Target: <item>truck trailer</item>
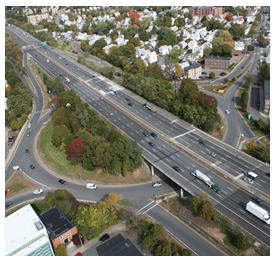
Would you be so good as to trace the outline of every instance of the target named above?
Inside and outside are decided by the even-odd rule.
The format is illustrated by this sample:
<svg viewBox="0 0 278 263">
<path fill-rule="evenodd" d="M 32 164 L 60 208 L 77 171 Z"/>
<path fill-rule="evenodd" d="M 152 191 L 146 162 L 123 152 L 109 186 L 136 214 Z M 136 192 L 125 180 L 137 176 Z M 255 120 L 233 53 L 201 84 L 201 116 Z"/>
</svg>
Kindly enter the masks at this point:
<svg viewBox="0 0 278 263">
<path fill-rule="evenodd" d="M 156 108 L 148 103 L 145 103 L 142 105 L 151 111 L 155 113 L 156 112 Z"/>
<path fill-rule="evenodd" d="M 216 193 L 220 193 L 221 191 L 221 189 L 219 185 L 218 184 L 214 184 L 210 179 L 210 178 L 198 170 L 194 170 L 196 171 L 192 171 L 191 174 L 192 175 L 196 177 L 205 183 L 209 188 L 213 189 Z"/>
<path fill-rule="evenodd" d="M 252 214 L 250 215 L 254 215 L 255 216 L 267 224 L 270 225 L 270 217 L 267 211 L 254 203 L 250 201 L 246 204 L 246 210 Z"/>
</svg>

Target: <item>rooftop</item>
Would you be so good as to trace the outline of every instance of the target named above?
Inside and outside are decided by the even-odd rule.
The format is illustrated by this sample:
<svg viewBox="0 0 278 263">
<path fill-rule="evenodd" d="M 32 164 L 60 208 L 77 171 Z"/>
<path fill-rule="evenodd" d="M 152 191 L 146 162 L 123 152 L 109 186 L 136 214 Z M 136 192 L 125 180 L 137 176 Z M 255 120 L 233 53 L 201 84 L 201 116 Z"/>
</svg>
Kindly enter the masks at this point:
<svg viewBox="0 0 278 263">
<path fill-rule="evenodd" d="M 217 60 L 231 60 L 231 57 L 216 57 L 210 56 L 212 57 L 206 57 L 206 59 Z"/>
</svg>

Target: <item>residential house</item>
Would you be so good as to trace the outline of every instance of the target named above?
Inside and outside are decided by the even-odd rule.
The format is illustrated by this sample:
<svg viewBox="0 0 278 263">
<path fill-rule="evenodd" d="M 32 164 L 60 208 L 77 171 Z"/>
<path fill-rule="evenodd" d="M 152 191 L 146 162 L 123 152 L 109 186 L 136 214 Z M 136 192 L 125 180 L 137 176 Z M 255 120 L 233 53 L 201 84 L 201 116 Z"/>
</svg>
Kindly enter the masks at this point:
<svg viewBox="0 0 278 263">
<path fill-rule="evenodd" d="M 127 39 L 121 38 L 123 37 L 119 37 L 114 41 L 117 43 L 118 47 L 123 46 L 121 45 L 126 45 L 129 40 Z"/>
<path fill-rule="evenodd" d="M 210 15 L 215 17 L 216 16 L 223 13 L 222 7 L 206 6 L 193 6 L 189 8 L 189 12 L 193 15 L 191 16 L 197 16 L 201 18 L 204 16 L 208 16 Z"/>
<path fill-rule="evenodd" d="M 179 65 L 181 68 L 181 69 L 185 70 L 183 69 L 190 66 L 190 65 L 188 61 L 187 62 L 179 63 Z"/>
<path fill-rule="evenodd" d="M 154 50 L 153 52 L 147 53 L 147 54 L 146 58 L 149 63 L 149 64 L 156 63 L 158 61 L 156 52 Z"/>
<path fill-rule="evenodd" d="M 266 56 L 265 61 L 268 65 L 270 62 L 270 47 L 269 47 L 266 52 Z"/>
<path fill-rule="evenodd" d="M 184 75 L 186 78 L 197 79 L 202 75 L 202 68 L 200 64 L 194 64 L 192 65 L 184 68 Z"/>
<path fill-rule="evenodd" d="M 159 49 L 159 54 L 163 56 L 167 54 L 169 54 L 172 49 L 172 46 L 170 45 L 163 45 L 165 46 L 160 46 Z"/>
<path fill-rule="evenodd" d="M 175 32 L 179 29 L 178 28 L 177 26 L 172 26 L 174 27 L 170 27 L 171 30 Z"/>
<path fill-rule="evenodd" d="M 88 35 L 87 35 L 86 31 L 85 33 L 79 33 L 76 37 L 77 40 L 82 40 L 80 41 L 87 40 Z"/>
<path fill-rule="evenodd" d="M 197 53 L 188 53 L 190 54 L 185 54 L 183 60 L 182 58 L 182 62 L 184 62 L 188 61 L 192 64 L 198 62 L 200 58 L 199 54 Z"/>
<path fill-rule="evenodd" d="M 110 44 L 106 46 L 101 49 L 107 54 L 109 54 L 110 49 L 115 46 L 118 46 L 114 44 Z"/>
<path fill-rule="evenodd" d="M 231 65 L 231 57 L 216 57 L 210 56 L 212 57 L 206 57 L 205 60 L 205 67 L 209 67 L 224 68 L 229 68 Z"/>
<path fill-rule="evenodd" d="M 197 41 L 195 39 L 191 41 L 188 43 L 188 49 L 192 49 L 191 50 L 195 49 L 198 45 Z"/>
<path fill-rule="evenodd" d="M 178 43 L 179 47 L 183 49 L 185 49 L 186 48 L 188 44 L 184 41 L 182 41 Z"/>
<path fill-rule="evenodd" d="M 64 25 L 72 26 L 71 25 L 73 24 L 72 21 L 68 20 L 67 19 L 64 23 Z"/>
<path fill-rule="evenodd" d="M 69 20 L 68 15 L 64 14 L 61 14 L 60 17 L 60 19 L 64 21 Z"/>
<path fill-rule="evenodd" d="M 234 50 L 237 51 L 243 51 L 245 48 L 245 44 L 244 43 L 240 41 L 236 41 L 235 43 L 234 41 Z"/>
<path fill-rule="evenodd" d="M 50 239 L 55 250 L 58 246 L 58 245 L 62 244 L 66 245 L 70 243 L 73 235 L 78 234 L 77 228 L 71 219 L 70 221 L 60 208 L 56 205 L 55 206 L 43 213 L 39 216 L 41 220 L 45 226 L 50 237 Z"/>
<path fill-rule="evenodd" d="M 266 114 L 270 114 L 270 80 L 264 80 L 264 113 Z"/>
<path fill-rule="evenodd" d="M 208 42 L 206 42 L 202 44 L 201 47 L 204 51 L 205 48 L 211 48 L 212 50 L 212 43 Z"/>
</svg>

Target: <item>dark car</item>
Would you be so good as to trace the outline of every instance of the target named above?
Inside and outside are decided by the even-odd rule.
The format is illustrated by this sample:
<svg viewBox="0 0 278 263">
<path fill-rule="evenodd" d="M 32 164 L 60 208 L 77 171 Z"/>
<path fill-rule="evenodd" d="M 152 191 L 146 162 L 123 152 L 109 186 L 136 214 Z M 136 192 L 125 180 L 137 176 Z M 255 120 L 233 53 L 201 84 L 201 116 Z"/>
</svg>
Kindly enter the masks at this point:
<svg viewBox="0 0 278 263">
<path fill-rule="evenodd" d="M 146 137 L 149 136 L 148 132 L 143 132 L 143 133 Z"/>
<path fill-rule="evenodd" d="M 130 99 L 128 98 L 126 98 L 126 101 L 130 101 Z"/>
<path fill-rule="evenodd" d="M 244 66 L 240 68 L 242 69 L 246 68 L 244 67 Z"/>
<path fill-rule="evenodd" d="M 265 175 L 270 177 L 270 172 L 266 173 Z"/>
<path fill-rule="evenodd" d="M 251 198 L 253 199 L 251 200 L 253 200 L 258 203 L 261 204 L 263 204 L 263 201 L 259 198 L 255 196 Z"/>
<path fill-rule="evenodd" d="M 157 138 L 157 134 L 153 132 L 151 134 L 152 137 Z"/>
<path fill-rule="evenodd" d="M 31 133 L 32 132 L 27 132 L 27 137 L 29 137 Z"/>
<path fill-rule="evenodd" d="M 99 242 L 102 243 L 109 239 L 110 238 L 109 234 L 105 233 L 107 234 L 104 234 L 104 235 L 100 237 Z"/>
<path fill-rule="evenodd" d="M 61 179 L 59 179 L 59 183 L 65 185 L 66 183 L 67 182 Z"/>
<path fill-rule="evenodd" d="M 150 141 L 149 144 L 151 147 L 155 147 L 155 144 L 154 143 Z"/>
<path fill-rule="evenodd" d="M 34 165 L 30 165 L 30 167 L 33 171 L 35 169 Z"/>
<path fill-rule="evenodd" d="M 172 166 L 175 171 L 180 172 L 181 172 L 181 169 L 177 166 Z"/>
<path fill-rule="evenodd" d="M 27 148 L 25 151 L 26 156 L 27 155 L 29 154 L 29 150 Z"/>
<path fill-rule="evenodd" d="M 128 104 L 131 108 L 133 105 L 132 103 L 128 103 Z"/>
<path fill-rule="evenodd" d="M 5 208 L 6 208 L 12 205 L 12 202 L 11 201 L 7 201 L 6 203 L 5 201 Z"/>
<path fill-rule="evenodd" d="M 207 142 L 205 140 L 201 139 L 197 140 L 202 144 L 205 144 Z"/>
</svg>

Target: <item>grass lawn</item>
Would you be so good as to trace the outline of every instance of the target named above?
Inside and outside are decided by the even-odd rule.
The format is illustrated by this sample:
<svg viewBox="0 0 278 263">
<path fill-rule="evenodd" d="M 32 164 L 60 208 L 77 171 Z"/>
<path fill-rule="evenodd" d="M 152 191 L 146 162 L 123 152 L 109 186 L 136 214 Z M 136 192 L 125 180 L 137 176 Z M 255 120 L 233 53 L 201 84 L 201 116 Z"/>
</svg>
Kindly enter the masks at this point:
<svg viewBox="0 0 278 263">
<path fill-rule="evenodd" d="M 66 42 L 66 41 L 62 42 L 58 42 L 58 49 L 59 49 L 71 52 L 75 50 L 76 50 L 76 48 L 75 44 L 71 44 L 67 45 Z"/>
</svg>

